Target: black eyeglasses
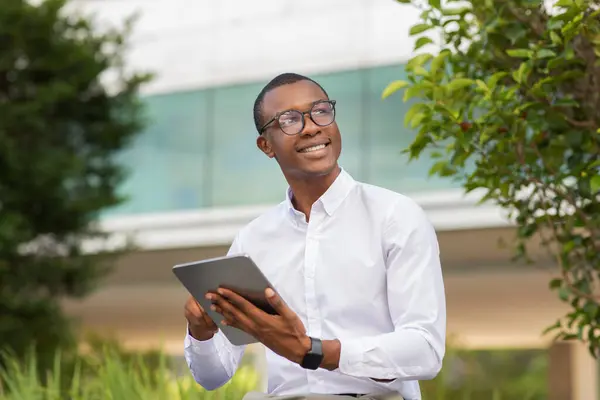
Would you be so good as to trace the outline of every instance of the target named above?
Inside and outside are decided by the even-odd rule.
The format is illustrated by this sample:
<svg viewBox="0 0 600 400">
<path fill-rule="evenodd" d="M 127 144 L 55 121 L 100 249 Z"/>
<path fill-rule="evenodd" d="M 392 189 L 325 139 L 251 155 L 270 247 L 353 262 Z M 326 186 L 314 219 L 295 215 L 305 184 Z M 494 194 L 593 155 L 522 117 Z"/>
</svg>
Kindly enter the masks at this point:
<svg viewBox="0 0 600 400">
<path fill-rule="evenodd" d="M 277 121 L 280 128 L 286 135 L 296 135 L 303 131 L 305 124 L 305 120 L 304 115 L 308 114 L 311 120 L 318 126 L 322 127 L 327 126 L 333 123 L 335 119 L 335 100 L 322 100 L 314 103 L 309 111 L 302 112 L 297 110 L 288 110 L 278 113 L 259 130 L 259 134 L 262 134 L 269 125 L 275 121 Z"/>
</svg>

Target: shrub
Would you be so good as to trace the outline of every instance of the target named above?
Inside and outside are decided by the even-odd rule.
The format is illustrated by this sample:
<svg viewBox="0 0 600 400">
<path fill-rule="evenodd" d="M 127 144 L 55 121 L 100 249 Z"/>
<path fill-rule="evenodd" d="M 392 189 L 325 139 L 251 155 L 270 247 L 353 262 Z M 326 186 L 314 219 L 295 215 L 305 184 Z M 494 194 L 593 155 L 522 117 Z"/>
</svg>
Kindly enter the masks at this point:
<svg viewBox="0 0 600 400">
<path fill-rule="evenodd" d="M 162 352 L 157 365 L 152 366 L 148 364 L 143 356 L 135 357 L 124 357 L 113 349 L 106 347 L 101 353 L 80 356 L 71 372 L 63 370 L 63 361 L 60 351 L 56 353 L 52 369 L 48 369 L 42 380 L 39 376 L 35 352 L 31 352 L 25 363 L 14 357 L 6 356 L 6 366 L 0 373 L 0 400 L 106 400 L 240 400 L 246 393 L 257 389 L 259 382 L 259 374 L 247 365 L 241 366 L 232 380 L 216 391 L 206 391 L 195 382 L 189 373 L 178 375 L 175 369 Z"/>
<path fill-rule="evenodd" d="M 421 9 L 420 21 L 408 31 L 415 39 L 416 54 L 407 64 L 408 80 L 392 82 L 384 92 L 384 98 L 402 88 L 405 100 L 413 103 L 405 118 L 406 124 L 417 130 L 418 134 L 407 150 L 411 158 L 435 157 L 430 173 L 458 180 L 467 191 L 480 191 L 484 201 L 491 201 L 505 209 L 517 226 L 517 256 L 528 261 L 527 244 L 532 237 L 539 238 L 561 270 L 549 285 L 562 300 L 571 305 L 571 311 L 550 327 L 561 339 L 576 339 L 587 343 L 592 354 L 600 355 L 600 113 L 600 6 L 596 0 L 561 0 L 554 2 L 535 0 L 475 0 L 442 2 L 438 0 L 397 0 L 402 3 L 411 3 Z M 423 51 L 433 42 L 442 48 L 434 53 Z"/>
</svg>

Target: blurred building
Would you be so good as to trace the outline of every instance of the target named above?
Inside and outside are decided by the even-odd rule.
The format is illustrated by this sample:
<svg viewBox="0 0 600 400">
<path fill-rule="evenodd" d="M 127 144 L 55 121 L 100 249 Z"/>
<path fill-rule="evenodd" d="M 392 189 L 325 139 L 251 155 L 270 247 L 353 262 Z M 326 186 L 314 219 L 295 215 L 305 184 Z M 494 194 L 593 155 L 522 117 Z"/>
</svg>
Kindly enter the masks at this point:
<svg viewBox="0 0 600 400">
<path fill-rule="evenodd" d="M 145 94 L 151 125 L 121 160 L 132 172 L 122 191 L 130 197 L 129 203 L 104 215 L 104 226 L 115 233 L 135 233 L 140 250 L 121 259 L 115 272 L 101 290 L 83 302 L 65 305 L 87 328 L 114 333 L 132 347 L 163 345 L 174 354 L 181 354 L 185 329 L 183 307 L 187 294 L 170 273 L 173 264 L 225 254 L 236 231 L 267 208 L 283 200 L 286 186 L 277 165 L 256 150 L 251 104 L 264 84 L 279 72 L 304 72 L 319 81 L 337 102 L 338 122 L 344 139 L 341 163 L 355 178 L 407 194 L 423 205 L 439 233 L 448 303 L 448 331 L 463 346 L 474 348 L 514 347 L 550 349 L 551 393 L 557 399 L 591 399 L 597 396 L 595 364 L 581 346 L 566 344 L 550 346 L 550 339 L 540 333 L 567 310 L 547 288 L 554 268 L 535 244 L 532 253 L 540 255 L 538 265 L 528 267 L 512 264 L 510 250 L 499 246 L 500 238 L 509 243 L 514 231 L 499 209 L 489 205 L 477 207 L 478 193 L 466 197 L 456 182 L 427 177 L 431 161 L 424 159 L 409 163 L 401 153 L 415 133 L 404 127 L 403 118 L 408 106 L 397 96 L 382 102 L 380 93 L 389 82 L 405 77 L 404 64 L 411 56 L 412 41 L 406 32 L 418 17 L 418 11 L 390 0 L 339 0 L 317 1 L 257 0 L 250 2 L 226 0 L 110 0 L 80 1 L 74 4 L 97 13 L 105 23 L 118 22 L 136 10 L 141 12 L 130 57 L 131 66 L 157 72 L 157 78 Z"/>
</svg>

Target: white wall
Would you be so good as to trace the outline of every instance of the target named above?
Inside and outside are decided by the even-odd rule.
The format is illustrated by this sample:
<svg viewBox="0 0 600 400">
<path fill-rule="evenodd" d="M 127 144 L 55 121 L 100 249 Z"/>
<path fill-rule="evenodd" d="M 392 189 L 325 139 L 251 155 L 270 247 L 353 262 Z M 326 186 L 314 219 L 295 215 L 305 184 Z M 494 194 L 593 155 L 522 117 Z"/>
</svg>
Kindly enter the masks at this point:
<svg viewBox="0 0 600 400">
<path fill-rule="evenodd" d="M 160 92 L 267 79 L 278 73 L 287 71 L 305 73 L 325 72 L 404 61 L 410 57 L 413 43 L 408 36 L 409 27 L 417 21 L 418 13 L 415 9 L 391 0 L 113 0 L 78 0 L 75 4 L 95 13 L 104 21 L 114 23 L 137 11 L 141 13 L 137 26 L 130 62 L 132 66 L 152 70 L 158 74 L 157 79 L 147 88 L 147 92 Z"/>
</svg>

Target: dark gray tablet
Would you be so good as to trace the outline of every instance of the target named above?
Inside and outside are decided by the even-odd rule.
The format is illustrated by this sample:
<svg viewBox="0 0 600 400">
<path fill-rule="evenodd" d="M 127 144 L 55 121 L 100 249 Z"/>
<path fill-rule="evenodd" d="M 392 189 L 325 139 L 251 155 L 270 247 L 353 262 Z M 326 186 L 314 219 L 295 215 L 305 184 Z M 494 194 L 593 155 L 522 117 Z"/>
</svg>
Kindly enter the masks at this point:
<svg viewBox="0 0 600 400">
<path fill-rule="evenodd" d="M 264 292 L 266 288 L 273 288 L 261 271 L 247 254 L 240 254 L 221 257 L 188 263 L 175 265 L 172 270 L 174 274 L 188 291 L 198 302 L 223 332 L 230 342 L 235 345 L 244 345 L 258 342 L 255 338 L 239 329 L 228 326 L 224 326 L 220 324 L 223 318 L 220 314 L 210 309 L 211 302 L 205 298 L 206 293 L 215 292 L 220 287 L 229 289 L 239 294 L 267 313 L 272 314 L 277 314 L 267 301 Z"/>
</svg>

